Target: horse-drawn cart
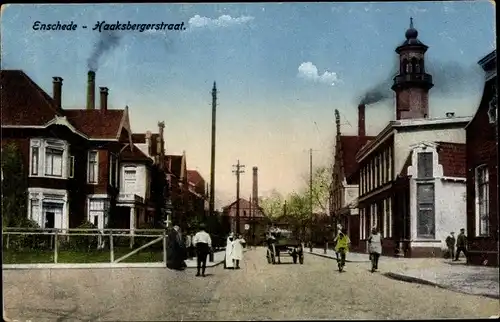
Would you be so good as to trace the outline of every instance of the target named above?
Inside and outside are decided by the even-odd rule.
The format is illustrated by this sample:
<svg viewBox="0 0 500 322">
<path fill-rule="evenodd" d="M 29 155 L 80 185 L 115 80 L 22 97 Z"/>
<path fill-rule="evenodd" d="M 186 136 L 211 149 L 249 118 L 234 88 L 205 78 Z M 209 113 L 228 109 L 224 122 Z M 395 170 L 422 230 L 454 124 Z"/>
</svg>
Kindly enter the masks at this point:
<svg viewBox="0 0 500 322">
<path fill-rule="evenodd" d="M 303 246 L 300 240 L 294 237 L 290 231 L 286 230 L 274 229 L 276 230 L 269 231 L 267 237 L 267 243 L 268 247 L 266 256 L 269 264 L 281 263 L 280 254 L 286 253 L 292 257 L 294 265 L 298 262 L 303 265 L 304 261 L 304 257 Z"/>
</svg>

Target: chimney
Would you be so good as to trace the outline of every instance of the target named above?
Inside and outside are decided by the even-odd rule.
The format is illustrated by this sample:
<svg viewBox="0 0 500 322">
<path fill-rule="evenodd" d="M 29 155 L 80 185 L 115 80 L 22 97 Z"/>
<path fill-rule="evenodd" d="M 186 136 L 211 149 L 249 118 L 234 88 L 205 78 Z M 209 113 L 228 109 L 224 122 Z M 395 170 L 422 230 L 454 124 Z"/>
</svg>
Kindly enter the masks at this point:
<svg viewBox="0 0 500 322">
<path fill-rule="evenodd" d="M 61 101 L 62 99 L 62 83 L 63 79 L 60 77 L 53 77 L 53 98 L 56 104 L 56 106 L 58 109 L 62 109 Z"/>
<path fill-rule="evenodd" d="M 157 153 L 161 155 L 163 152 L 164 145 L 163 147 L 164 139 L 164 132 L 165 124 L 163 121 L 158 123 L 159 132 L 159 136 L 157 149 Z"/>
<path fill-rule="evenodd" d="M 146 134 L 146 143 L 147 147 L 148 155 L 151 156 L 152 149 L 152 145 L 151 138 L 152 135 L 150 131 L 147 131 Z"/>
<path fill-rule="evenodd" d="M 102 111 L 106 111 L 107 109 L 108 95 L 108 91 L 109 91 L 107 87 L 100 87 L 100 108 Z"/>
<path fill-rule="evenodd" d="M 253 172 L 253 177 L 252 196 L 252 200 L 254 208 L 257 210 L 259 205 L 258 204 L 258 167 L 255 166 L 252 168 Z"/>
<path fill-rule="evenodd" d="M 87 91 L 87 109 L 91 110 L 95 109 L 95 73 L 94 71 L 90 71 L 88 72 Z"/>
<path fill-rule="evenodd" d="M 358 136 L 362 136 L 362 137 L 366 136 L 365 121 L 365 104 L 359 104 L 358 107 Z"/>
</svg>

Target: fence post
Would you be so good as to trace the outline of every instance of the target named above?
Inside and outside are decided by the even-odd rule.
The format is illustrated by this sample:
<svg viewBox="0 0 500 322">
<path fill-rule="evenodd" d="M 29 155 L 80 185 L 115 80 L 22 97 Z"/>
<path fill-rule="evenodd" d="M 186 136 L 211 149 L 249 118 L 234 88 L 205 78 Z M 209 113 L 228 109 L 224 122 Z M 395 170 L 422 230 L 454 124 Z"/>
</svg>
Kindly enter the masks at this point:
<svg viewBox="0 0 500 322">
<path fill-rule="evenodd" d="M 10 235 L 11 234 L 7 234 L 6 241 L 6 249 L 9 249 Z"/>
<path fill-rule="evenodd" d="M 113 263 L 114 261 L 114 252 L 113 235 L 111 230 L 110 233 L 110 262 Z"/>
<path fill-rule="evenodd" d="M 165 232 L 163 232 L 163 260 L 166 267 L 167 261 L 167 236 Z"/>
<path fill-rule="evenodd" d="M 58 260 L 58 232 L 56 229 L 54 237 L 54 263 L 57 264 Z"/>
</svg>

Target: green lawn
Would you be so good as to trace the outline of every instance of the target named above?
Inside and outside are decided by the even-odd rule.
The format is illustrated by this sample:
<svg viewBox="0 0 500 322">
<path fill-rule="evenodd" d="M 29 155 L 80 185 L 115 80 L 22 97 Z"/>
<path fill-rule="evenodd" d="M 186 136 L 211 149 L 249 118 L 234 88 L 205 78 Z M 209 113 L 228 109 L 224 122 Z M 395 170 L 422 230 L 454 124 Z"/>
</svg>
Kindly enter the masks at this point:
<svg viewBox="0 0 500 322">
<path fill-rule="evenodd" d="M 54 263 L 54 251 L 38 251 L 34 250 L 26 251 L 16 251 L 3 249 L 3 264 L 22 264 L 45 263 Z M 69 250 L 62 250 L 58 252 L 58 263 L 110 263 L 110 254 L 109 250 L 95 250 L 88 252 Z M 144 249 L 120 262 L 132 263 L 137 262 L 163 262 L 163 253 L 161 250 L 149 249 Z M 115 260 L 132 251 L 128 248 L 118 248 L 114 250 L 114 258 Z"/>
</svg>

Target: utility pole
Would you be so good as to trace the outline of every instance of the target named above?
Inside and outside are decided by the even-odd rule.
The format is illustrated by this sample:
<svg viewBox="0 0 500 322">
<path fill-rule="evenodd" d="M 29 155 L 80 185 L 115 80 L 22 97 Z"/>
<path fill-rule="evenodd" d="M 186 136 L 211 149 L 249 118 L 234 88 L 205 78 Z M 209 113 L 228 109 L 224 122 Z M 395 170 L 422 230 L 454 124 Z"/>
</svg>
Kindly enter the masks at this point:
<svg viewBox="0 0 500 322">
<path fill-rule="evenodd" d="M 313 248 L 312 243 L 312 239 L 313 231 L 312 233 L 313 225 L 313 211 L 312 192 L 312 184 L 313 180 L 312 176 L 313 172 L 312 161 L 312 149 L 310 149 L 309 152 L 310 161 L 309 164 L 309 176 L 310 174 L 309 183 L 309 195 L 310 201 L 309 199 L 310 213 L 310 252 L 312 253 Z"/>
<path fill-rule="evenodd" d="M 210 182 L 209 206 L 209 216 L 214 216 L 214 198 L 215 192 L 214 194 L 215 186 L 215 154 L 216 132 L 216 115 L 217 95 L 216 82 L 214 81 L 212 92 L 212 119 L 211 128 L 212 126 L 211 133 L 211 159 Z"/>
<path fill-rule="evenodd" d="M 232 166 L 236 168 L 236 170 L 231 171 L 236 174 L 237 181 L 236 190 L 236 233 L 240 235 L 240 196 L 239 198 L 240 192 L 240 174 L 244 173 L 244 169 L 245 165 L 240 165 L 240 161 L 238 160 L 237 159 L 237 164 Z"/>
</svg>

